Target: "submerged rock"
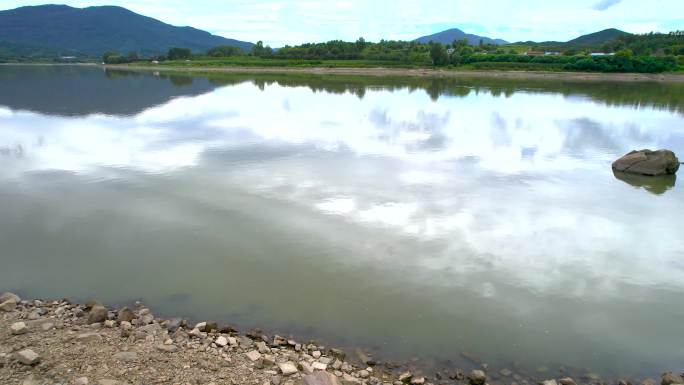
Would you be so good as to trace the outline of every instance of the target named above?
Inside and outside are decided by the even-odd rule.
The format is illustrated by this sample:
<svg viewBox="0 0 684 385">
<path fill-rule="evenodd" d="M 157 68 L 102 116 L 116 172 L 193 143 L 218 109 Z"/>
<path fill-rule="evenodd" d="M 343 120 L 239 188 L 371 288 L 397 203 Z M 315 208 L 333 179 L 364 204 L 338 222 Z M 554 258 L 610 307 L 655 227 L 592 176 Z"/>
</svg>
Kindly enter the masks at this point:
<svg viewBox="0 0 684 385">
<path fill-rule="evenodd" d="M 632 151 L 616 161 L 612 164 L 612 168 L 617 171 L 635 174 L 654 176 L 675 174 L 678 170 L 680 165 L 679 160 L 673 152 L 668 150 L 660 150 L 656 151 L 646 150 Z"/>
</svg>

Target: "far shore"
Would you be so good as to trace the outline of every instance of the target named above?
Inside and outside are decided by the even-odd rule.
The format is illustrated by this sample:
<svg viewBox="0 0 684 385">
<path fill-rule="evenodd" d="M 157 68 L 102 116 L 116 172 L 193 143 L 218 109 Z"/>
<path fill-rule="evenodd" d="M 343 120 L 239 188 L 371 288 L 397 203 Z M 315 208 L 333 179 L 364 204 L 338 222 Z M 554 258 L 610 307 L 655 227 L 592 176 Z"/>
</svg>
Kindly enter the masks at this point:
<svg viewBox="0 0 684 385">
<path fill-rule="evenodd" d="M 497 71 L 453 70 L 422 68 L 415 69 L 403 68 L 344 68 L 308 67 L 304 68 L 288 67 L 235 67 L 167 66 L 103 65 L 104 68 L 125 70 L 146 71 L 182 72 L 205 73 L 232 73 L 287 74 L 340 75 L 374 76 L 378 77 L 391 76 L 450 78 L 486 77 L 491 78 L 568 80 L 577 81 L 602 81 L 639 82 L 647 81 L 662 82 L 684 83 L 684 73 L 643 74 L 637 73 L 602 73 L 568 72 L 509 71 Z"/>
</svg>

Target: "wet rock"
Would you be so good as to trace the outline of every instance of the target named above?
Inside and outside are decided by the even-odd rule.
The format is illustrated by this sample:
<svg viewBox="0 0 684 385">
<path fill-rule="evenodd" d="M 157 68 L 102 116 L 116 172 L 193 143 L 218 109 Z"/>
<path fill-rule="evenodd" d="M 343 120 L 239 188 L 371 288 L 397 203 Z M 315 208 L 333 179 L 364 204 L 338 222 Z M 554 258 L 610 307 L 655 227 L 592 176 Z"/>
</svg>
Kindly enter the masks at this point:
<svg viewBox="0 0 684 385">
<path fill-rule="evenodd" d="M 487 377 L 484 371 L 480 370 L 472 370 L 468 377 L 469 383 L 469 384 L 474 385 L 483 385 L 486 383 Z"/>
<path fill-rule="evenodd" d="M 278 367 L 283 375 L 285 376 L 289 376 L 298 373 L 298 371 L 297 367 L 293 362 L 289 361 L 288 362 L 280 363 L 279 362 Z"/>
<path fill-rule="evenodd" d="M 565 377 L 567 378 L 562 378 L 558 380 L 558 383 L 561 385 L 577 385 L 575 381 L 571 378 L 569 377 Z"/>
<path fill-rule="evenodd" d="M 542 385 L 558 385 L 558 384 L 555 379 L 550 379 L 552 380 L 545 380 L 540 382 L 539 384 Z"/>
<path fill-rule="evenodd" d="M 612 168 L 617 171 L 636 174 L 653 176 L 674 174 L 678 171 L 680 164 L 678 159 L 672 151 L 666 150 L 650 151 L 652 150 L 641 150 L 639 151 L 633 151 L 629 153 L 617 160 L 612 164 Z"/>
<path fill-rule="evenodd" d="M 657 381 L 655 379 L 649 378 L 642 381 L 640 385 L 656 385 L 657 383 Z"/>
<path fill-rule="evenodd" d="M 18 302 L 11 298 L 1 303 L 0 304 L 0 311 L 9 312 L 14 310 L 17 306 Z"/>
<path fill-rule="evenodd" d="M 370 377 L 370 373 L 369 371 L 364 369 L 359 371 L 358 374 L 360 378 L 365 379 Z"/>
<path fill-rule="evenodd" d="M 6 292 L 0 295 L 0 303 L 6 302 L 7 301 L 11 299 L 14 300 L 15 303 L 17 303 L 21 302 L 21 298 L 17 295 L 13 293 L 9 292 Z"/>
<path fill-rule="evenodd" d="M 123 351 L 125 352 L 120 352 L 115 354 L 114 357 L 116 360 L 124 362 L 134 362 L 138 360 L 138 354 L 135 352 L 127 351 Z"/>
<path fill-rule="evenodd" d="M 632 385 L 630 381 L 628 380 L 623 379 L 619 379 L 617 383 L 617 385 Z"/>
<path fill-rule="evenodd" d="M 11 334 L 15 335 L 19 335 L 23 334 L 28 333 L 29 330 L 27 326 L 24 322 L 15 322 L 10 326 Z"/>
<path fill-rule="evenodd" d="M 87 322 L 89 324 L 99 323 L 103 323 L 107 319 L 108 311 L 104 306 L 100 305 L 95 305 L 89 310 Z"/>
<path fill-rule="evenodd" d="M 345 359 L 346 355 L 344 351 L 340 349 L 335 348 L 331 348 L 330 351 L 329 350 L 331 356 L 338 359 L 342 361 Z"/>
<path fill-rule="evenodd" d="M 402 373 L 398 378 L 399 381 L 403 383 L 406 383 L 410 381 L 413 376 L 413 374 L 412 373 L 407 371 L 407 372 Z"/>
<path fill-rule="evenodd" d="M 102 307 L 104 305 L 98 301 L 94 299 L 89 299 L 85 304 L 85 306 L 86 310 L 90 310 L 95 307 L 98 306 Z"/>
<path fill-rule="evenodd" d="M 512 375 L 513 374 L 512 371 L 506 368 L 499 370 L 499 374 L 504 377 L 508 377 Z"/>
<path fill-rule="evenodd" d="M 200 322 L 194 327 L 196 328 L 202 332 L 209 333 L 218 330 L 218 326 L 216 322 Z"/>
<path fill-rule="evenodd" d="M 37 353 L 30 349 L 25 349 L 15 353 L 15 358 L 21 363 L 25 365 L 34 365 L 40 362 L 41 358 Z"/>
<path fill-rule="evenodd" d="M 127 307 L 122 307 L 117 313 L 117 319 L 120 323 L 125 321 L 126 322 L 130 322 L 134 319 L 136 319 L 136 315 L 135 314 L 132 310 Z"/>
<path fill-rule="evenodd" d="M 667 372 L 662 375 L 661 381 L 661 385 L 663 385 L 684 384 L 684 379 L 681 375 L 672 373 L 673 372 Z"/>
<path fill-rule="evenodd" d="M 357 356 L 362 363 L 366 365 L 372 366 L 376 364 L 377 363 L 373 359 L 360 349 L 356 349 L 355 352 Z"/>
<path fill-rule="evenodd" d="M 173 333 L 177 331 L 181 326 L 183 322 L 184 321 L 180 318 L 172 318 L 167 321 L 165 326 L 170 333 Z"/>
</svg>

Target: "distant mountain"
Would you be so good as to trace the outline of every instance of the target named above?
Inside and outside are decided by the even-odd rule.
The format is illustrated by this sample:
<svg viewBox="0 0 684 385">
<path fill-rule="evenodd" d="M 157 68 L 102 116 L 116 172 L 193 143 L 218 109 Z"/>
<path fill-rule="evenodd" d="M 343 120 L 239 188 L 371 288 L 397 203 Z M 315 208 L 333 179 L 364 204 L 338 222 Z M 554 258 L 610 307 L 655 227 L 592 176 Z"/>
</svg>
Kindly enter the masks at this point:
<svg viewBox="0 0 684 385">
<path fill-rule="evenodd" d="M 629 33 L 614 28 L 610 28 L 605 30 L 581 36 L 575 39 L 569 41 L 565 44 L 579 46 L 600 46 L 611 41 L 615 40 L 620 37 L 630 35 Z"/>
<path fill-rule="evenodd" d="M 499 45 L 508 44 L 508 42 L 504 40 L 491 38 L 467 33 L 457 28 L 454 28 L 434 34 L 421 37 L 413 41 L 423 43 L 427 43 L 431 41 L 446 44 L 452 44 L 456 40 L 466 39 L 470 45 L 479 45 L 481 40 L 484 44 L 494 44 Z"/>
<path fill-rule="evenodd" d="M 176 27 L 152 18 L 140 15 L 121 7 L 113 6 L 102 6 L 82 8 L 75 8 L 64 5 L 44 5 L 23 7 L 0 12 L 0 53 L 4 51 L 15 52 L 20 51 L 42 52 L 46 55 L 52 55 L 57 52 L 61 55 L 99 57 L 106 51 L 125 53 L 133 51 L 146 56 L 164 53 L 171 47 L 184 47 L 200 52 L 219 45 L 231 45 L 247 50 L 251 49 L 252 43 L 229 39 L 190 27 Z"/>
<path fill-rule="evenodd" d="M 530 41 L 513 43 L 517 45 L 531 45 L 553 49 L 574 48 L 599 48 L 605 44 L 613 41 L 622 36 L 626 36 L 631 34 L 617 29 L 612 28 L 584 35 L 565 42 L 550 41 L 538 42 Z"/>
</svg>

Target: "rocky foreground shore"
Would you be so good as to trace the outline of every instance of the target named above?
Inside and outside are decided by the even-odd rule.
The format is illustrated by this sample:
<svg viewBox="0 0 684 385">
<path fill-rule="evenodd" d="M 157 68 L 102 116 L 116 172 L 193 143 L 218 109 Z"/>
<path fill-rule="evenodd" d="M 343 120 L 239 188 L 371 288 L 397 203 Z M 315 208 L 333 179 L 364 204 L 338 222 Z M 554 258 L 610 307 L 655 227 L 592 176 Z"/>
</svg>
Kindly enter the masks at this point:
<svg viewBox="0 0 684 385">
<path fill-rule="evenodd" d="M 150 384 L 191 385 L 255 384 L 260 385 L 396 385 L 447 384 L 480 385 L 528 385 L 532 382 L 504 369 L 492 377 L 486 371 L 486 366 L 467 375 L 458 370 L 433 378 L 426 378 L 407 371 L 394 373 L 383 369 L 361 352 L 357 358 L 361 365 L 351 363 L 342 350 L 326 348 L 314 343 L 302 343 L 276 335 L 270 338 L 256 329 L 242 335 L 232 328 L 207 321 L 192 325 L 181 319 L 158 319 L 141 303 L 132 308 L 109 309 L 96 301 L 90 301 L 84 305 L 74 304 L 68 300 L 50 301 L 37 300 L 27 301 L 12 293 L 0 295 L 0 385 L 146 385 Z M 666 372 L 661 379 L 661 385 L 684 384 L 684 376 Z M 578 385 L 571 377 L 541 381 L 540 385 Z M 588 378 L 585 384 L 606 385 L 598 378 Z M 656 380 L 645 380 L 641 385 L 656 385 Z M 619 381 L 617 385 L 628 385 L 629 381 Z"/>
</svg>

